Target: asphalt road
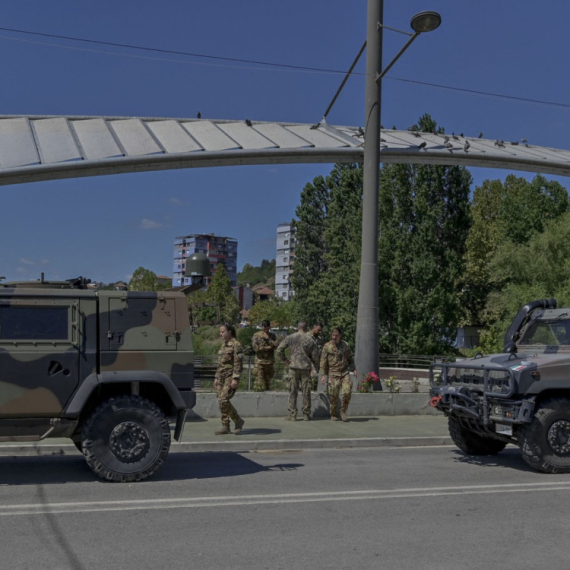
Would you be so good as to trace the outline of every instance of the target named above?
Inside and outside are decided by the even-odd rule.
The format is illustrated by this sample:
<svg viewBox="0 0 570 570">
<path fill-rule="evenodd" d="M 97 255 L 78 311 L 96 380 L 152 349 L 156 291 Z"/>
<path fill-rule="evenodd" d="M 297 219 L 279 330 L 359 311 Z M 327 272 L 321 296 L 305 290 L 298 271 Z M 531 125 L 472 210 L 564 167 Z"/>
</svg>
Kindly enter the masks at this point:
<svg viewBox="0 0 570 570">
<path fill-rule="evenodd" d="M 570 551 L 566 533 L 570 525 L 570 475 L 545 475 L 528 470 L 516 448 L 508 448 L 496 458 L 468 458 L 453 447 L 420 447 L 232 453 L 173 453 L 154 480 L 132 484 L 113 484 L 95 480 L 80 456 L 0 458 L 0 567 L 14 570 L 31 568 L 136 570 L 162 568 L 277 570 L 392 568 L 396 569 L 567 568 Z"/>
</svg>

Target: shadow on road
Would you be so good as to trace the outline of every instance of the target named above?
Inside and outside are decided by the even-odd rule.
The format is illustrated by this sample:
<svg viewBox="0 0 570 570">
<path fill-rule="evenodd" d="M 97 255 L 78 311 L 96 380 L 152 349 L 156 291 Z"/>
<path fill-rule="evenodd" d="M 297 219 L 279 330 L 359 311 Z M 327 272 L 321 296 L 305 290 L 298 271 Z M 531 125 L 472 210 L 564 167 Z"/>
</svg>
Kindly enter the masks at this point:
<svg viewBox="0 0 570 570">
<path fill-rule="evenodd" d="M 242 476 L 261 472 L 290 471 L 305 466 L 298 463 L 283 463 L 270 466 L 263 466 L 248 458 L 246 453 L 230 452 L 190 452 L 186 453 L 172 453 L 158 472 L 147 481 L 175 481 Z M 89 468 L 81 456 L 59 456 L 21 457 L 0 457 L 0 486 L 65 484 L 92 482 L 121 485 L 120 483 L 108 483 L 98 478 Z"/>
<path fill-rule="evenodd" d="M 461 463 L 465 463 L 485 467 L 491 467 L 509 469 L 520 471 L 532 472 L 536 472 L 525 463 L 518 448 L 514 447 L 508 447 L 504 450 L 495 456 L 471 456 L 466 454 L 459 450 L 454 450 L 451 452 L 454 456 L 454 460 Z"/>
</svg>

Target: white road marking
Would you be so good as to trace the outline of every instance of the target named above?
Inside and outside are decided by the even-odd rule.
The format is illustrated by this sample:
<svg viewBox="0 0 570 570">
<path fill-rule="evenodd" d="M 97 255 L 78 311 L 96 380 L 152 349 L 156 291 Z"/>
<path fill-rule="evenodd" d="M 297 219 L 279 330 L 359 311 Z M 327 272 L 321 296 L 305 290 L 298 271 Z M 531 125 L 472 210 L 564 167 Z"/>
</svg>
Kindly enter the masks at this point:
<svg viewBox="0 0 570 570">
<path fill-rule="evenodd" d="M 570 481 L 566 482 L 546 482 L 514 484 L 408 488 L 387 490 L 372 490 L 310 493 L 255 495 L 236 497 L 229 496 L 186 498 L 104 501 L 55 503 L 41 503 L 6 505 L 0 506 L 0 516 L 11 516 L 103 512 L 207 507 L 287 504 L 300 503 L 411 498 L 504 493 L 570 491 Z"/>
</svg>

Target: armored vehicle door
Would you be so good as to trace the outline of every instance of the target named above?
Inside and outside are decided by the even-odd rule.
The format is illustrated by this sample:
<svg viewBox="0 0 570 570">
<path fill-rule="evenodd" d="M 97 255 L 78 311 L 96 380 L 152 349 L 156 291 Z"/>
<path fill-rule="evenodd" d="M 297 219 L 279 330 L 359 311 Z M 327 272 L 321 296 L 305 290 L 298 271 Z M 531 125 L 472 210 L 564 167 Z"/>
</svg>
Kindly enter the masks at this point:
<svg viewBox="0 0 570 570">
<path fill-rule="evenodd" d="M 131 292 L 108 297 L 106 314 L 101 313 L 101 347 L 110 351 L 129 352 L 177 351 L 177 333 L 176 328 L 174 299 L 155 293 Z M 104 303 L 102 299 L 102 308 Z"/>
<path fill-rule="evenodd" d="M 0 416 L 5 418 L 22 416 L 31 417 L 54 417 L 58 416 L 78 384 L 80 356 L 79 343 L 79 300 L 57 295 L 53 297 L 35 294 L 20 293 L 16 296 L 0 296 Z"/>
</svg>

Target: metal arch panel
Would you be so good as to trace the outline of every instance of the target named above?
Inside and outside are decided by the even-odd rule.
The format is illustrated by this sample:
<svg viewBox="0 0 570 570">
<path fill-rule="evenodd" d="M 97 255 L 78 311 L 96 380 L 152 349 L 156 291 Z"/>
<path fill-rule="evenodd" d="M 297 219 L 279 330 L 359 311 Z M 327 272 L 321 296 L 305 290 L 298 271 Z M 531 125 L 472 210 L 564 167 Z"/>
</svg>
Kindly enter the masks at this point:
<svg viewBox="0 0 570 570">
<path fill-rule="evenodd" d="M 79 160 L 83 159 L 71 131 L 66 117 L 57 118 L 33 120 L 31 124 L 37 140 L 40 157 L 42 163 L 48 164 Z"/>
<path fill-rule="evenodd" d="M 239 144 L 241 148 L 246 149 L 276 148 L 278 146 L 257 132 L 253 127 L 247 126 L 245 123 L 239 122 L 233 123 L 222 123 L 218 127 Z"/>
<path fill-rule="evenodd" d="M 118 146 L 106 123 L 103 119 L 72 120 L 71 124 L 76 133 L 84 152 L 86 160 L 98 160 L 106 158 L 111 158 L 123 156 L 121 149 Z"/>
<path fill-rule="evenodd" d="M 284 148 L 295 148 L 310 147 L 311 145 L 308 141 L 296 135 L 279 124 L 275 123 L 261 123 L 259 124 L 255 124 L 253 128 L 274 143 L 277 147 Z"/>
<path fill-rule="evenodd" d="M 316 147 L 323 148 L 335 148 L 349 146 L 346 142 L 342 141 L 334 136 L 321 130 L 311 128 L 311 125 L 295 125 L 287 127 L 290 131 L 306 140 Z"/>
<path fill-rule="evenodd" d="M 363 160 L 363 131 L 359 127 L 282 123 L 255 123 L 250 127 L 242 122 L 223 120 L 172 119 L 168 118 L 0 116 L 0 185 L 77 177 L 186 168 L 238 165 L 353 162 Z M 380 159 L 384 163 L 403 163 L 453 165 L 509 169 L 565 176 L 570 176 L 570 151 L 539 147 L 523 143 L 441 134 L 391 130 L 382 130 Z"/>
<path fill-rule="evenodd" d="M 151 130 L 158 140 L 168 153 L 179 153 L 199 151 L 203 150 L 202 148 L 176 120 L 164 120 L 162 121 L 150 121 L 146 122 L 147 127 Z"/>
<path fill-rule="evenodd" d="M 206 151 L 217 151 L 235 149 L 240 148 L 236 141 L 231 138 L 222 131 L 211 121 L 205 120 L 203 121 L 197 121 L 182 123 L 182 125 L 203 147 Z"/>
<path fill-rule="evenodd" d="M 115 133 L 120 143 L 125 150 L 128 156 L 133 156 L 150 155 L 159 153 L 163 154 L 164 152 L 153 138 L 141 120 L 133 118 L 129 119 L 109 120 L 109 124 Z"/>
<path fill-rule="evenodd" d="M 0 172 L 5 169 L 17 167 L 23 167 L 40 164 L 40 160 L 35 141 L 27 118 L 10 118 L 6 119 L 0 119 Z"/>
</svg>

